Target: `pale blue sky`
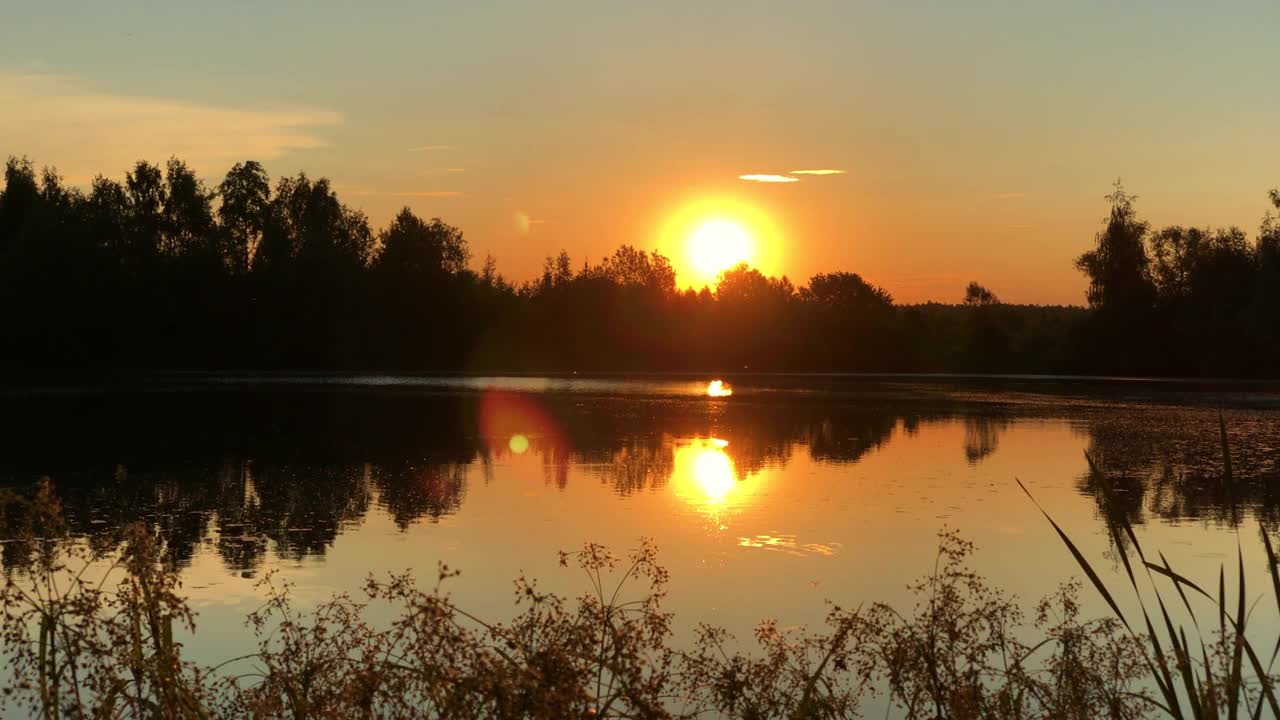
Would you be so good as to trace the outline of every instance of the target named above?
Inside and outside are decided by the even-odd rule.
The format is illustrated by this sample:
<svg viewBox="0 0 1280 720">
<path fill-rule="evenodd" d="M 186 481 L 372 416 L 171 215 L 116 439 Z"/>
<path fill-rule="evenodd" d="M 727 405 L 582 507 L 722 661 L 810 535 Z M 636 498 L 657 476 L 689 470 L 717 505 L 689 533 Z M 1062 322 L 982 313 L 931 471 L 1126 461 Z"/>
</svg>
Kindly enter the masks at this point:
<svg viewBox="0 0 1280 720">
<path fill-rule="evenodd" d="M 275 175 L 302 170 L 331 177 L 344 199 L 382 223 L 402 204 L 462 226 L 478 255 L 492 251 L 509 276 L 531 277 L 545 255 L 566 247 L 576 259 L 601 256 L 621 242 L 661 246 L 664 219 L 701 197 L 730 197 L 767 213 L 779 232 L 767 269 L 801 280 L 819 269 L 855 269 L 906 300 L 956 300 L 969 278 L 983 281 L 1010 301 L 1081 302 L 1083 284 L 1069 260 L 1087 247 L 1104 209 L 1101 198 L 1118 175 L 1140 196 L 1139 207 L 1154 223 L 1240 224 L 1252 233 L 1266 207 L 1264 191 L 1280 184 L 1280 3 L 797 2 L 497 3 L 44 3 L 6 0 L 0 26 L 0 154 L 27 154 L 81 183 L 97 172 L 120 177 L 132 159 L 184 156 L 214 183 L 234 160 L 258 156 Z M 780 173 L 808 167 L 839 167 L 848 173 L 774 186 L 741 182 L 740 173 Z M 520 231 L 517 213 L 543 221 Z"/>
</svg>

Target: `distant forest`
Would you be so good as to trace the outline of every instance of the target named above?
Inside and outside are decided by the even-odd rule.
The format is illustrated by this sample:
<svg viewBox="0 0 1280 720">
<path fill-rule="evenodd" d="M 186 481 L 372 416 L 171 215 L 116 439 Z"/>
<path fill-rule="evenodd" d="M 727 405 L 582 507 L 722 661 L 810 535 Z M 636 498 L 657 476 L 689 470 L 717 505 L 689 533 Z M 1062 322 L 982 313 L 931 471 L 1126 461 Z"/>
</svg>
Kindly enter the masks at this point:
<svg viewBox="0 0 1280 720">
<path fill-rule="evenodd" d="M 439 219 L 422 219 L 406 208 L 376 233 L 363 213 L 342 203 L 328 181 L 300 175 L 272 182 L 259 163 L 236 164 L 216 186 L 208 186 L 183 162 L 137 163 L 122 183 L 98 176 L 88 192 L 66 186 L 56 172 L 11 157 L 0 196 L 0 328 L 4 338 L 1 364 L 9 369 L 136 371 L 190 370 L 455 372 L 532 371 L 743 371 L 1057 373 L 1187 376 L 1280 376 L 1280 220 L 1268 211 L 1253 242 L 1241 229 L 1154 228 L 1138 217 L 1133 198 L 1117 184 L 1099 232 L 1075 264 L 1088 277 L 1087 307 L 1009 305 L 977 282 L 957 290 L 957 304 L 900 305 L 883 289 L 848 271 L 816 274 L 802 287 L 742 265 L 723 273 L 715 289 L 679 290 L 669 258 L 625 245 L 594 264 L 561 254 L 547 259 L 542 276 L 519 284 L 505 278 L 490 255 L 475 268 L 463 232 Z M 1280 192 L 1272 190 L 1269 199 L 1280 211 Z"/>
</svg>

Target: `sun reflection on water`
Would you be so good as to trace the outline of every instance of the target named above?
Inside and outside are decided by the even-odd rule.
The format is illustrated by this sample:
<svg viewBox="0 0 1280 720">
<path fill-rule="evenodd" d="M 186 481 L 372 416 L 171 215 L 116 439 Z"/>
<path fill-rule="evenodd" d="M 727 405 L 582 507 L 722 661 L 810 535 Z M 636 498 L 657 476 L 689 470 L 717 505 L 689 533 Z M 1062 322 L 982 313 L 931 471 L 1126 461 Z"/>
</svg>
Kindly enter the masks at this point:
<svg viewBox="0 0 1280 720">
<path fill-rule="evenodd" d="M 704 495 L 708 504 L 717 505 L 723 504 L 736 483 L 732 462 L 720 448 L 702 448 L 693 458 L 692 476 L 698 487 Z M 676 466 L 679 467 L 679 459 Z"/>
<path fill-rule="evenodd" d="M 721 380 L 717 379 L 710 382 L 707 387 L 707 395 L 710 397 L 727 397 L 733 395 L 733 388 Z"/>
<path fill-rule="evenodd" d="M 760 478 L 755 474 L 741 476 L 733 459 L 726 450 L 730 443 L 720 438 L 695 438 L 677 442 L 674 447 L 673 467 L 671 487 L 678 498 L 709 518 L 718 530 L 725 529 L 730 516 L 751 501 L 759 489 Z"/>
</svg>

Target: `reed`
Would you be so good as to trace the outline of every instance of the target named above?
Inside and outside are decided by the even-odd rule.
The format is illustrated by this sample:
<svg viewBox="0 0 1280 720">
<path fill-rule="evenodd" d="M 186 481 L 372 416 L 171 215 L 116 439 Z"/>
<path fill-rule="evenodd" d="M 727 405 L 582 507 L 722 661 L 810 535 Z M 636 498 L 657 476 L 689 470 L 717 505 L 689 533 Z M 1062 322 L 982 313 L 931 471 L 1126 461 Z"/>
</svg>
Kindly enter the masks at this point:
<svg viewBox="0 0 1280 720">
<path fill-rule="evenodd" d="M 1171 718 L 1205 720 L 1247 718 L 1280 717 L 1272 669 L 1280 649 L 1280 636 L 1265 666 L 1247 634 L 1250 617 L 1243 553 L 1239 537 L 1240 515 L 1225 419 L 1219 414 L 1219 439 L 1222 456 L 1222 482 L 1228 502 L 1232 524 L 1237 530 L 1236 594 L 1234 606 L 1228 601 L 1226 568 L 1220 565 L 1216 595 L 1176 571 L 1162 552 L 1149 557 L 1124 513 L 1108 513 L 1108 527 L 1141 617 L 1137 630 L 1123 612 L 1106 583 L 1071 538 L 1038 503 L 1019 479 L 1018 484 L 1044 515 L 1080 567 L 1130 637 L 1142 642 L 1144 667 L 1160 698 L 1151 702 Z M 1275 551 L 1265 527 L 1258 523 L 1268 564 L 1276 607 L 1280 611 L 1280 572 Z M 1115 490 L 1098 462 L 1086 452 L 1089 470 L 1108 504 L 1115 504 Z M 1188 640 L 1186 625 L 1173 621 L 1169 609 L 1175 594 L 1189 619 L 1195 644 Z M 1211 603 L 1216 624 L 1201 621 L 1187 593 Z M 1205 632 L 1213 637 L 1206 643 Z"/>
</svg>

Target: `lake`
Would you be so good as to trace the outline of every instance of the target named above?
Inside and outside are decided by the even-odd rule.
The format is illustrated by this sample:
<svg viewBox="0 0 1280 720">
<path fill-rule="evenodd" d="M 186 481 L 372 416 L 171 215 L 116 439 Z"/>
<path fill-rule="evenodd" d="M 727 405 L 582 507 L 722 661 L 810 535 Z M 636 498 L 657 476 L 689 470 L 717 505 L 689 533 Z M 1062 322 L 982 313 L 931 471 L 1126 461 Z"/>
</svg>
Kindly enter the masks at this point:
<svg viewBox="0 0 1280 720">
<path fill-rule="evenodd" d="M 51 477 L 77 533 L 106 536 L 132 520 L 145 519 L 159 528 L 200 617 L 191 659 L 216 662 L 252 648 L 242 620 L 262 600 L 258 580 L 271 571 L 293 583 L 303 605 L 358 587 L 366 576 L 411 569 L 429 583 L 439 562 L 462 571 L 448 586 L 459 605 L 482 617 L 505 620 L 512 612 L 512 580 L 523 572 L 552 590 L 575 595 L 588 587 L 579 572 L 560 567 L 557 552 L 595 541 L 622 551 L 652 537 L 671 576 L 667 606 L 684 632 L 700 621 L 725 626 L 747 644 L 757 621 L 774 617 L 782 626 L 820 625 L 831 601 L 847 607 L 878 600 L 911 607 L 906 584 L 933 569 L 939 530 L 953 529 L 979 545 L 972 567 L 1029 605 L 1079 573 L 1074 560 L 1014 479 L 1020 479 L 1113 583 L 1122 578 L 1107 532 L 1107 517 L 1127 515 L 1147 548 L 1158 548 L 1185 574 L 1212 584 L 1222 562 L 1232 566 L 1238 537 L 1255 590 L 1269 587 L 1256 518 L 1275 531 L 1280 514 L 1280 389 L 1275 385 L 1066 379 L 759 376 L 730 377 L 732 396 L 707 397 L 707 377 L 599 378 L 185 377 L 96 388 L 32 385 L 5 393 L 0 432 L 0 479 L 12 487 Z M 1234 526 L 1221 474 L 1218 413 L 1227 423 L 1243 521 Z M 1086 450 L 1103 465 L 1119 491 L 1110 507 L 1087 471 Z M 1087 587 L 1087 606 L 1100 615 L 1105 609 Z"/>
</svg>

